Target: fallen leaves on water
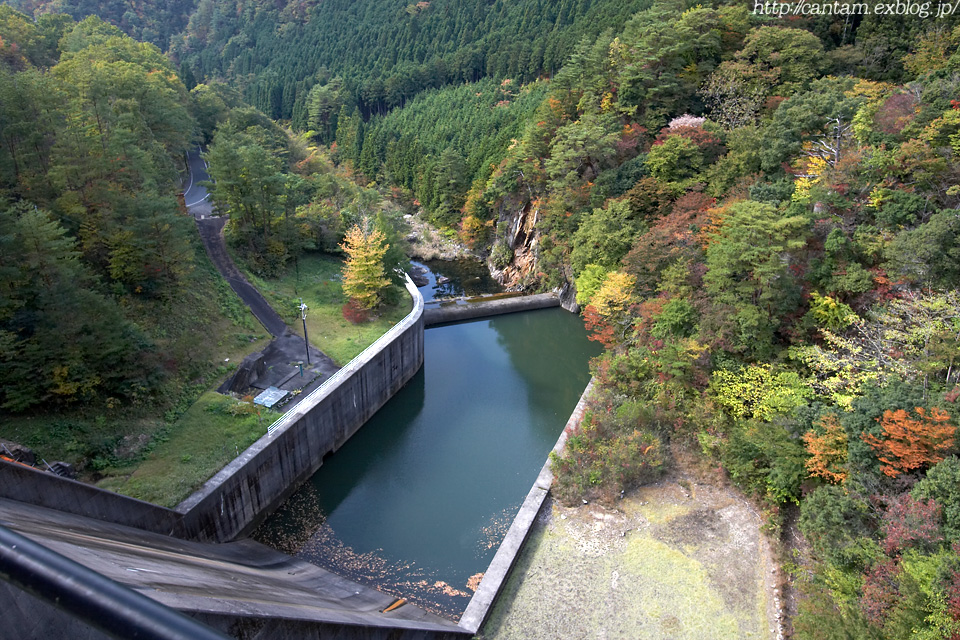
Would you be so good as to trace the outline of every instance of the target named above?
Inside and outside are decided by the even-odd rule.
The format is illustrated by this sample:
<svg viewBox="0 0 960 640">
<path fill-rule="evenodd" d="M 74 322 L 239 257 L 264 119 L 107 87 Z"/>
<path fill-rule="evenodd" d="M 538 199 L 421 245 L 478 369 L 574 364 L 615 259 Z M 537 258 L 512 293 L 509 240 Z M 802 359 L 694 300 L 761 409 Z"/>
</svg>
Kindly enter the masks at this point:
<svg viewBox="0 0 960 640">
<path fill-rule="evenodd" d="M 467 588 L 474 592 L 476 592 L 483 578 L 485 572 L 480 572 L 473 575 L 468 579 L 467 584 Z"/>
</svg>

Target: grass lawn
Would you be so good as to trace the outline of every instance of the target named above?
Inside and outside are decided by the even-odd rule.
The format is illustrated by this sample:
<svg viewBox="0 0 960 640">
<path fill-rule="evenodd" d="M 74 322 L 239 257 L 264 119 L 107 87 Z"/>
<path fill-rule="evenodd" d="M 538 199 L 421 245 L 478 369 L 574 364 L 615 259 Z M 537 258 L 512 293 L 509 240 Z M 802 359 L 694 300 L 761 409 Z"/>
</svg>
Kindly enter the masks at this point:
<svg viewBox="0 0 960 640">
<path fill-rule="evenodd" d="M 134 465 L 111 467 L 104 471 L 109 475 L 100 481 L 97 486 L 167 507 L 174 507 L 264 434 L 268 426 L 279 417 L 278 413 L 210 391 L 205 393 L 172 425 L 155 442 L 155 448 L 140 462 Z"/>
<path fill-rule="evenodd" d="M 342 309 L 347 300 L 342 290 L 341 281 L 342 260 L 323 253 L 308 253 L 301 256 L 297 265 L 291 264 L 281 277 L 274 279 L 261 279 L 247 272 L 247 277 L 295 332 L 302 337 L 303 331 L 298 309 L 300 296 L 308 307 L 307 326 L 310 342 L 342 366 L 351 360 L 395 324 L 404 318 L 412 308 L 412 301 L 406 291 L 401 292 L 399 305 L 381 307 L 371 321 L 356 326 L 343 318 Z"/>
</svg>

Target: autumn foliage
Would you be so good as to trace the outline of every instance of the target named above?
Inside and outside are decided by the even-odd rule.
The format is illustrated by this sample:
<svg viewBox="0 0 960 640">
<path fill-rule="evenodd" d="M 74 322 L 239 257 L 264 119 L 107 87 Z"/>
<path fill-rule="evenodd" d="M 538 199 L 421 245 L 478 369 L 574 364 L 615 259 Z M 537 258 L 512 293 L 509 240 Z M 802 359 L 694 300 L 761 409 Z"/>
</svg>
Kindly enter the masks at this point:
<svg viewBox="0 0 960 640">
<path fill-rule="evenodd" d="M 619 272 L 613 272 L 608 275 L 584 312 L 585 327 L 592 332 L 589 339 L 601 342 L 609 349 L 625 341 L 632 325 L 633 320 L 630 309 L 634 301 L 632 293 L 636 280 L 633 276 Z"/>
<path fill-rule="evenodd" d="M 821 419 L 820 424 L 824 432 L 821 436 L 814 431 L 807 432 L 802 438 L 811 457 L 804 463 L 811 475 L 821 477 L 832 483 L 841 483 L 847 478 L 847 473 L 843 466 L 847 459 L 847 434 L 839 423 L 836 416 L 832 414 L 827 414 Z"/>
<path fill-rule="evenodd" d="M 931 466 L 944 459 L 944 453 L 954 445 L 955 426 L 949 424 L 950 416 L 945 410 L 935 407 L 928 413 L 921 406 L 915 409 L 918 418 L 914 419 L 906 410 L 885 411 L 880 421 L 884 434 L 882 439 L 870 434 L 864 434 L 863 438 L 876 452 L 883 465 L 880 470 L 886 475 L 892 477 L 926 466 Z"/>
<path fill-rule="evenodd" d="M 888 613 L 896 604 L 900 597 L 898 590 L 897 575 L 898 570 L 897 563 L 891 559 L 886 559 L 865 570 L 860 600 L 860 607 L 869 621 L 875 624 L 881 624 Z"/>
<path fill-rule="evenodd" d="M 353 324 L 360 324 L 369 321 L 370 317 L 369 311 L 363 308 L 355 298 L 351 298 L 342 306 L 342 314 L 344 318 Z"/>
<path fill-rule="evenodd" d="M 891 555 L 900 553 L 912 547 L 922 547 L 935 548 L 943 539 L 940 528 L 941 509 L 935 500 L 916 500 L 908 493 L 904 493 L 891 504 L 884 515 L 881 527 L 884 539 L 884 552 Z"/>
<path fill-rule="evenodd" d="M 383 258 L 389 246 L 385 241 L 385 235 L 378 230 L 365 231 L 357 225 L 348 231 L 341 249 L 349 255 L 343 271 L 343 291 L 363 309 L 372 309 L 379 304 L 381 291 L 390 284 L 383 266 Z"/>
</svg>

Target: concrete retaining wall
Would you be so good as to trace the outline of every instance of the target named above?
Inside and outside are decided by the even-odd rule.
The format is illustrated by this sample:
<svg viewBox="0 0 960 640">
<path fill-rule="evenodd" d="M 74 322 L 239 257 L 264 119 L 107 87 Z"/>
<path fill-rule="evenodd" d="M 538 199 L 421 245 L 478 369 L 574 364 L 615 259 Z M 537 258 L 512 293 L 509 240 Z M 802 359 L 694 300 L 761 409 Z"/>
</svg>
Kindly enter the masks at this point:
<svg viewBox="0 0 960 640">
<path fill-rule="evenodd" d="M 404 319 L 310 394 L 269 428 L 268 434 L 255 443 L 175 509 L 183 515 L 185 528 L 191 537 L 202 540 L 229 541 L 248 533 L 276 508 L 322 465 L 323 457 L 341 446 L 417 372 L 423 364 L 424 344 L 423 298 L 408 276 L 407 288 L 414 300 L 414 308 Z"/>
<path fill-rule="evenodd" d="M 548 458 L 520 508 L 503 541 L 485 573 L 478 589 L 470 601 L 459 622 L 459 627 L 468 633 L 477 634 L 504 585 L 534 522 L 545 500 L 553 481 L 553 476 Z M 569 434 L 577 427 L 582 419 L 593 384 L 592 380 L 587 386 L 553 449 L 558 455 L 562 452 Z"/>
<path fill-rule="evenodd" d="M 467 636 L 455 623 L 409 604 L 389 612 L 382 612 L 395 601 L 395 597 L 337 575 L 299 559 L 293 558 L 250 540 L 224 544 L 186 541 L 0 498 L 0 521 L 5 527 L 64 557 L 187 615 L 198 618 L 229 635 L 241 638 L 314 640 L 318 638 L 435 640 Z M 55 615 L 52 607 L 14 587 L 5 588 L 0 579 L 0 609 L 5 627 L 15 636 L 0 631 L 0 638 L 86 638 L 84 626 L 66 614 Z M 75 573 L 68 567 L 52 571 L 71 580 L 54 581 L 59 588 L 88 590 L 82 573 Z M 33 581 L 21 572 L 37 565 L 15 563 L 16 549 L 8 547 L 1 549 L 15 580 Z"/>
<path fill-rule="evenodd" d="M 509 313 L 562 306 L 560 298 L 556 293 L 547 293 L 525 296 L 520 296 L 497 299 L 473 298 L 458 298 L 453 300 L 430 304 L 424 311 L 424 323 L 427 327 L 445 323 L 456 322 Z"/>
<path fill-rule="evenodd" d="M 181 537 L 185 535 L 181 514 L 173 510 L 104 490 L 90 485 L 65 478 L 50 473 L 0 460 L 0 497 L 83 516 L 114 524 L 125 524 L 156 533 Z"/>
</svg>

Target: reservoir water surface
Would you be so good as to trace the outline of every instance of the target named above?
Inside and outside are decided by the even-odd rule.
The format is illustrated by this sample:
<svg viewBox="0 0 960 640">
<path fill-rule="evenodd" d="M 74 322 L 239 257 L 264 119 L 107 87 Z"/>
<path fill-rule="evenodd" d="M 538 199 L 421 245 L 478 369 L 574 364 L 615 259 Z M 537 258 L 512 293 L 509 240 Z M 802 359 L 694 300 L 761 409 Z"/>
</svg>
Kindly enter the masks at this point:
<svg viewBox="0 0 960 640">
<path fill-rule="evenodd" d="M 422 370 L 338 451 L 327 458 L 320 470 L 255 533 L 260 541 L 454 619 L 459 617 L 576 404 L 589 379 L 588 361 L 600 352 L 599 344 L 588 341 L 580 318 L 559 308 L 513 314 L 425 330 L 425 361 Z"/>
</svg>

